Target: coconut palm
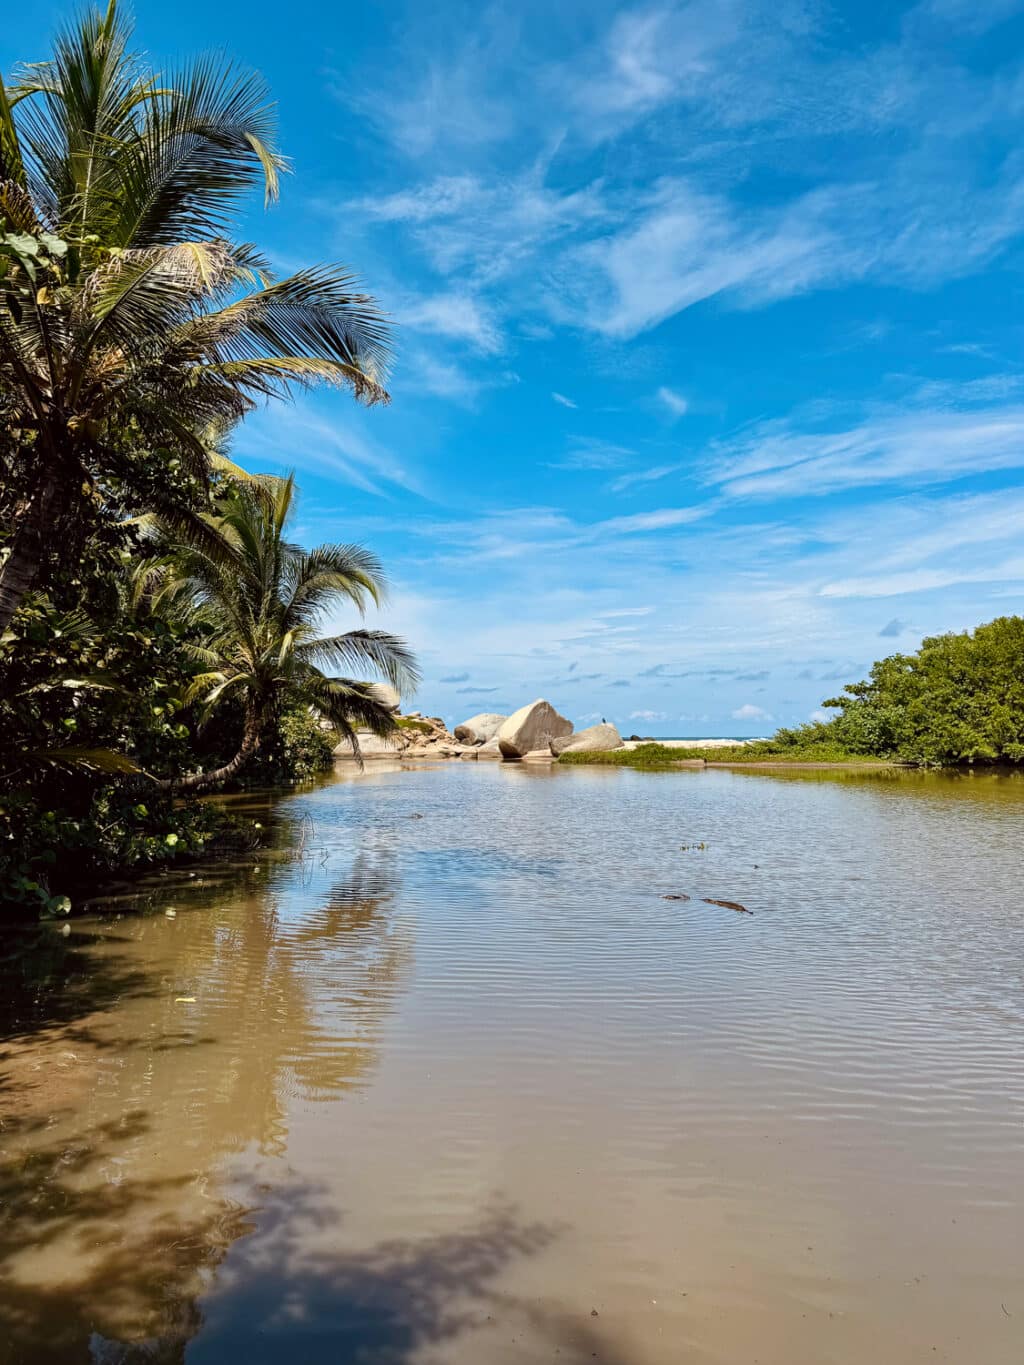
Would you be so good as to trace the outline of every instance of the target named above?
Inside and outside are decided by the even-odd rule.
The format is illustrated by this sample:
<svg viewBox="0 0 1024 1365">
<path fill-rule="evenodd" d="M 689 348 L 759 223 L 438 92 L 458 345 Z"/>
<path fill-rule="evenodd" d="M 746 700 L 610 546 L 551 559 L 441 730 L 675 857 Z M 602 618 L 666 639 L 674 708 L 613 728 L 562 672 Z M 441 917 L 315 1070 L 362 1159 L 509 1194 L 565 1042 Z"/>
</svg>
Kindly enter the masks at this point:
<svg viewBox="0 0 1024 1365">
<path fill-rule="evenodd" d="M 319 266 L 277 280 L 252 246 L 231 241 L 228 230 L 245 196 L 261 182 L 268 201 L 276 198 L 284 162 L 276 147 L 273 113 L 261 80 L 210 58 L 159 77 L 129 50 L 130 28 L 111 1 L 105 13 L 94 10 L 58 36 L 50 62 L 25 68 L 0 93 L 0 474 L 7 554 L 0 570 L 0 633 L 46 564 L 72 562 L 94 508 L 115 498 L 134 512 L 154 510 L 200 539 L 207 533 L 195 510 L 202 506 L 210 460 L 199 432 L 236 421 L 259 401 L 320 380 L 346 385 L 363 402 L 385 401 L 388 328 L 378 308 L 343 268 Z"/>
<path fill-rule="evenodd" d="M 206 719 L 228 700 L 236 700 L 244 715 L 243 737 L 236 755 L 221 768 L 164 782 L 177 790 L 201 790 L 232 780 L 256 753 L 262 738 L 285 704 L 306 705 L 349 740 L 358 758 L 357 728 L 386 737 L 397 729 L 393 713 L 372 682 L 328 673 L 325 669 L 374 674 L 402 692 L 416 685 L 419 675 L 412 655 L 402 640 L 385 632 L 361 628 L 323 637 L 319 630 L 325 615 L 345 601 L 360 610 L 384 599 L 385 580 L 379 561 L 370 551 L 355 545 L 325 544 L 308 551 L 286 540 L 286 530 L 295 495 L 292 477 L 282 480 L 253 480 L 234 485 L 222 501 L 213 529 L 232 553 L 217 553 L 202 547 L 186 547 L 144 569 L 139 577 L 150 608 L 177 620 L 198 643 L 187 646 L 198 670 L 186 698 L 201 705 Z"/>
</svg>

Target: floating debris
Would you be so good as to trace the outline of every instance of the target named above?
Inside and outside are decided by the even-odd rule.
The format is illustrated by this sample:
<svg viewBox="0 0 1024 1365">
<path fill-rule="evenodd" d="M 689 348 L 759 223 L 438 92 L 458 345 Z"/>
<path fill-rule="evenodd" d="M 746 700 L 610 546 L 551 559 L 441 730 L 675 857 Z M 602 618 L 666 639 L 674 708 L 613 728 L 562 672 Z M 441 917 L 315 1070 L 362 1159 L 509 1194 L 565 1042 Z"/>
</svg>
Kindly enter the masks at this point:
<svg viewBox="0 0 1024 1365">
<path fill-rule="evenodd" d="M 714 905 L 732 910 L 736 912 L 751 915 L 754 913 L 741 904 L 727 900 L 712 898 L 703 898 L 705 903 Z"/>
<path fill-rule="evenodd" d="M 192 996 L 181 996 L 175 998 L 175 1003 L 196 1003 L 196 997 Z"/>
<path fill-rule="evenodd" d="M 689 895 L 682 893 L 670 893 L 662 896 L 661 899 L 672 901 L 681 901 L 685 902 L 691 899 Z"/>
<path fill-rule="evenodd" d="M 165 910 L 165 917 L 172 919 L 176 918 L 176 911 L 173 907 Z"/>
</svg>

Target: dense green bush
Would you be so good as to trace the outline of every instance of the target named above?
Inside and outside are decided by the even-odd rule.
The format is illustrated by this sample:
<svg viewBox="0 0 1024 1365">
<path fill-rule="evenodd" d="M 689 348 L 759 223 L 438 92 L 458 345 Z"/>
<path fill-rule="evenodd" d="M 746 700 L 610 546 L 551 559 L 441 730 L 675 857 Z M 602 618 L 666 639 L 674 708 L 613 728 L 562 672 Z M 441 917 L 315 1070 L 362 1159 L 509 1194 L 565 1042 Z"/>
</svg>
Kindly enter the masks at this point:
<svg viewBox="0 0 1024 1365">
<path fill-rule="evenodd" d="M 320 720 L 304 707 L 294 707 L 285 711 L 273 724 L 271 734 L 265 738 L 256 758 L 243 773 L 245 785 L 272 785 L 308 779 L 319 773 L 331 770 L 334 764 L 334 749 L 339 740 L 334 729 L 325 729 Z"/>
<path fill-rule="evenodd" d="M 196 857 L 219 845 L 242 838 L 242 832 L 215 807 L 200 802 L 178 803 L 167 797 L 140 800 L 137 794 L 110 785 L 89 789 L 79 782 L 64 790 L 49 808 L 40 793 L 23 789 L 0 799 L 0 906 L 6 915 L 40 911 L 45 914 L 68 913 L 79 893 L 89 890 L 114 873 L 144 868 L 184 857 Z"/>
<path fill-rule="evenodd" d="M 141 549 L 137 528 L 102 517 L 76 570 L 55 576 L 49 592 L 28 597 L 0 642 L 0 913 L 22 913 L 33 908 L 61 912 L 70 898 L 112 873 L 202 853 L 231 834 L 232 823 L 212 806 L 178 801 L 156 790 L 146 776 L 189 768 L 215 737 L 200 735 L 181 697 L 189 676 L 182 632 L 161 619 L 138 615 L 129 607 L 130 569 Z"/>
<path fill-rule="evenodd" d="M 832 742 L 853 753 L 894 758 L 929 765 L 953 765 L 968 762 L 1021 762 L 1024 758 L 1024 617 L 1002 617 L 973 630 L 927 638 L 915 654 L 895 654 L 875 663 L 867 680 L 848 685 L 841 696 L 823 702 L 838 713 L 832 721 L 779 732 L 776 742 L 789 735 L 792 743 Z"/>
</svg>

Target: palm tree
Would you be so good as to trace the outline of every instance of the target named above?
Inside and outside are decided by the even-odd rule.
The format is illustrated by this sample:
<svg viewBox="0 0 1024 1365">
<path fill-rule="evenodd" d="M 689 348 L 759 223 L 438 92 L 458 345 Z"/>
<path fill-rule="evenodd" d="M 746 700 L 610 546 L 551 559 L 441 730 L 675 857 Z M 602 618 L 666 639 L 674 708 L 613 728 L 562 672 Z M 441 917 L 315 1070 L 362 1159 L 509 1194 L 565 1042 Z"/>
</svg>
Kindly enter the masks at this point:
<svg viewBox="0 0 1024 1365">
<path fill-rule="evenodd" d="M 117 498 L 132 511 L 155 510 L 199 539 L 208 533 L 200 516 L 210 461 L 199 432 L 237 421 L 259 401 L 320 380 L 346 385 L 363 402 L 387 401 L 388 326 L 379 309 L 342 267 L 313 267 L 276 281 L 254 247 L 230 241 L 228 229 L 245 195 L 262 181 L 267 202 L 276 198 L 284 162 L 276 147 L 273 113 L 261 80 L 208 58 L 160 78 L 129 50 L 130 29 L 111 0 L 105 14 L 94 10 L 57 37 L 51 61 L 23 69 L 8 88 L 0 82 L 0 475 L 7 555 L 0 569 L 0 634 L 47 564 L 72 563 L 93 509 Z"/>
<path fill-rule="evenodd" d="M 142 571 L 140 578 L 149 608 L 177 620 L 197 642 L 187 647 L 199 671 L 192 680 L 186 699 L 201 703 L 206 717 L 230 697 L 240 704 L 244 717 L 243 737 L 236 755 L 221 768 L 167 780 L 162 786 L 180 791 L 206 789 L 233 779 L 258 750 L 262 737 L 286 703 L 308 706 L 349 740 L 358 758 L 357 728 L 386 737 L 397 729 L 392 711 L 375 690 L 375 683 L 325 673 L 324 668 L 374 673 L 401 691 L 416 686 L 419 671 L 404 641 L 386 632 L 362 629 L 322 637 L 318 629 L 326 612 L 345 600 L 362 612 L 368 602 L 381 603 L 386 584 L 380 563 L 370 551 L 356 545 L 326 544 L 307 551 L 285 539 L 294 496 L 293 477 L 235 483 L 222 501 L 214 529 L 228 552 L 217 553 L 202 547 L 183 548 Z"/>
</svg>

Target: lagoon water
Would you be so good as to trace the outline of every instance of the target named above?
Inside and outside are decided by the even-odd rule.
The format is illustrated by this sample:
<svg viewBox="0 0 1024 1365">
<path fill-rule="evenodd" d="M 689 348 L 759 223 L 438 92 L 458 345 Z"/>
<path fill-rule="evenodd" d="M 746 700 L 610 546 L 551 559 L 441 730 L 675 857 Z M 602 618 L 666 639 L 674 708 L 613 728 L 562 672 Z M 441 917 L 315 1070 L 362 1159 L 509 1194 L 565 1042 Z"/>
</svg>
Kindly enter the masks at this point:
<svg viewBox="0 0 1024 1365">
<path fill-rule="evenodd" d="M 642 772 L 457 763 L 409 770 L 387 763 L 278 798 L 240 797 L 235 810 L 264 826 L 270 847 L 233 863 L 158 878 L 69 927 L 33 934 L 4 959 L 0 1012 L 0 1362 L 302 1362 L 311 1365 L 680 1365 L 1018 1364 L 1024 1356 L 1024 780 L 897 773 Z M 740 902 L 752 915 L 705 903 L 704 897 Z"/>
</svg>

